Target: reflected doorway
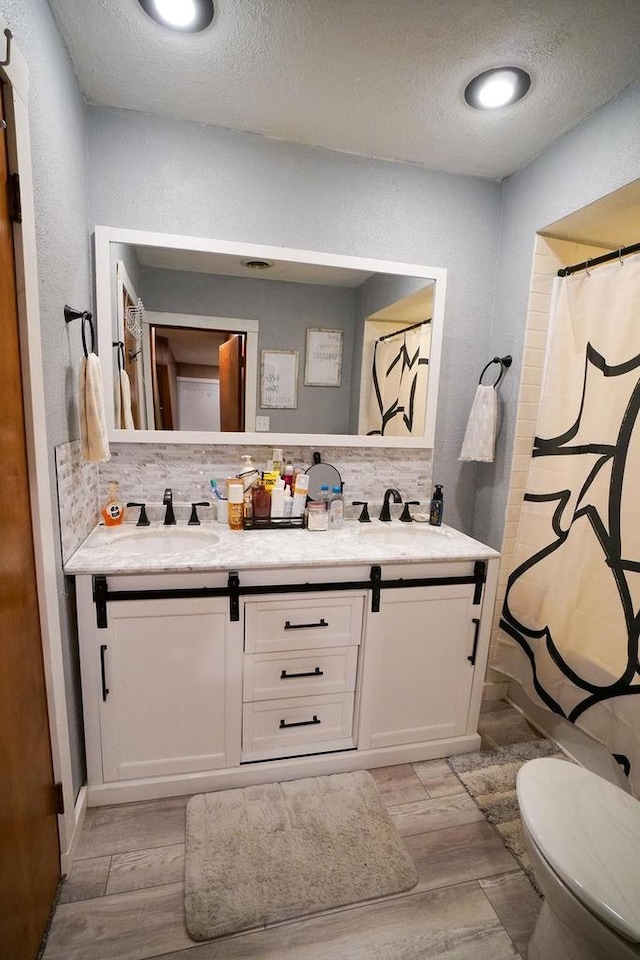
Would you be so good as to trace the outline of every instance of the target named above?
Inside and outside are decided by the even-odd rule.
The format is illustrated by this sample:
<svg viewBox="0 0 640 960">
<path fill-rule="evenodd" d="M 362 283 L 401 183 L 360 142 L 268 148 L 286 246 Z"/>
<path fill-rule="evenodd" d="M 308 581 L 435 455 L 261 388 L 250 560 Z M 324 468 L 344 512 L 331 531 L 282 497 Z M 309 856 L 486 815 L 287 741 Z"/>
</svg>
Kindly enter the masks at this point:
<svg viewBox="0 0 640 960">
<path fill-rule="evenodd" d="M 151 323 L 149 327 L 150 360 L 152 389 L 146 399 L 153 409 L 148 410 L 148 420 L 159 430 L 186 430 L 234 432 L 245 430 L 246 353 L 247 349 L 246 334 L 222 330 L 167 326 Z"/>
</svg>

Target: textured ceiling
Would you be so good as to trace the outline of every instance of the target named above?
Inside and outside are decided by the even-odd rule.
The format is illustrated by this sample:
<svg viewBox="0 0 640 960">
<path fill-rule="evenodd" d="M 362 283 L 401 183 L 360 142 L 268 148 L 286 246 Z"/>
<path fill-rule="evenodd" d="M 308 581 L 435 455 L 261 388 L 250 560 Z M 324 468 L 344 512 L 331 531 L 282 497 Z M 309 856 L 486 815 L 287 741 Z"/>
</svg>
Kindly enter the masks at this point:
<svg viewBox="0 0 640 960">
<path fill-rule="evenodd" d="M 149 19 L 136 0 L 49 0 L 86 99 L 92 104 L 113 106 L 252 132 L 279 139 L 363 155 L 411 162 L 450 172 L 500 179 L 523 166 L 556 139 L 640 77 L 640 0 L 217 0 L 213 25 L 200 35 L 172 34 Z M 474 111 L 462 100 L 465 85 L 476 73 L 500 64 L 520 65 L 533 75 L 532 89 L 519 105 L 492 113 Z"/>
</svg>

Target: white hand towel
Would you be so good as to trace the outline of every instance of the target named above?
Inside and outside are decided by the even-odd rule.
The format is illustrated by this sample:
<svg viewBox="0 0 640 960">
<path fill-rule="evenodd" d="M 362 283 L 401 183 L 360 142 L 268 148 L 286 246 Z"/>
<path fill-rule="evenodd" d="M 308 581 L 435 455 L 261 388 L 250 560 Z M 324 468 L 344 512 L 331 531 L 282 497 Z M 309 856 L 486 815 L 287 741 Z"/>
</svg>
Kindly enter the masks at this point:
<svg viewBox="0 0 640 960">
<path fill-rule="evenodd" d="M 121 369 L 120 374 L 120 389 L 121 411 L 121 425 L 123 429 L 135 429 L 132 413 L 131 402 L 131 391 L 130 380 L 126 371 Z"/>
<path fill-rule="evenodd" d="M 107 435 L 102 386 L 102 371 L 98 356 L 92 353 L 82 361 L 80 377 L 80 408 L 81 430 L 85 459 L 92 462 L 105 462 L 111 458 Z"/>
<path fill-rule="evenodd" d="M 497 408 L 496 393 L 493 386 L 480 384 L 477 388 L 470 413 L 459 459 L 465 461 L 493 462 L 495 449 L 497 418 Z"/>
</svg>

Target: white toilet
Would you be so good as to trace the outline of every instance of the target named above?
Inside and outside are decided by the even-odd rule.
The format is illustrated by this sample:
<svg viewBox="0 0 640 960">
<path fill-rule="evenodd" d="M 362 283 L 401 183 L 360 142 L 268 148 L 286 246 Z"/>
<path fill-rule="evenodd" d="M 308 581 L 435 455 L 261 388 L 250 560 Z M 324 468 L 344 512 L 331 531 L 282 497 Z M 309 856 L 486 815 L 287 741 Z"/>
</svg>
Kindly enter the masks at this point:
<svg viewBox="0 0 640 960">
<path fill-rule="evenodd" d="M 517 794 L 525 840 L 533 871 L 545 898 L 528 950 L 528 960 L 628 960 L 640 958 L 640 802 L 616 786 L 580 766 L 559 759 L 541 758 L 529 761 L 520 768 L 517 778 Z"/>
</svg>

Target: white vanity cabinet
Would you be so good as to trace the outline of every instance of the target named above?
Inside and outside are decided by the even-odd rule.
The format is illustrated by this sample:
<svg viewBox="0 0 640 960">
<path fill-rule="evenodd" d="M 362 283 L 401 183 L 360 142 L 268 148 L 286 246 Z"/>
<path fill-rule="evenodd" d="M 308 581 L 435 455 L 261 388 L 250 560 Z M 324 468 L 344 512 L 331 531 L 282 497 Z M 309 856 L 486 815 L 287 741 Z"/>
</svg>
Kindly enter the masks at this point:
<svg viewBox="0 0 640 960">
<path fill-rule="evenodd" d="M 166 778 L 232 767 L 239 763 L 241 713 L 240 708 L 242 632 L 240 626 L 229 621 L 229 601 L 226 597 L 149 598 L 107 603 L 105 624 L 100 628 L 92 593 L 92 577 L 78 579 L 78 597 L 81 661 L 89 785 Z M 191 577 L 110 577 L 109 590 L 137 593 L 164 587 L 197 588 Z"/>
<path fill-rule="evenodd" d="M 477 726 L 497 577 L 497 559 L 430 562 L 250 570 L 76 577 L 90 804 L 116 803 L 436 758 L 479 748 Z"/>
<path fill-rule="evenodd" d="M 381 595 L 380 612 L 368 618 L 367 651 L 363 681 L 363 722 L 359 744 L 363 748 L 390 747 L 458 737 L 475 732 L 478 716 L 470 715 L 472 687 L 476 671 L 480 624 L 479 612 L 473 605 L 474 587 L 466 584 L 384 590 Z"/>
</svg>

